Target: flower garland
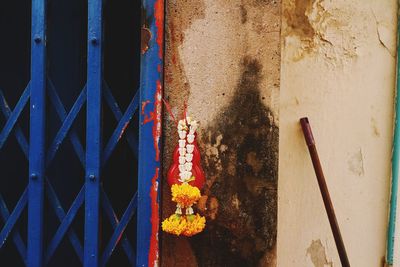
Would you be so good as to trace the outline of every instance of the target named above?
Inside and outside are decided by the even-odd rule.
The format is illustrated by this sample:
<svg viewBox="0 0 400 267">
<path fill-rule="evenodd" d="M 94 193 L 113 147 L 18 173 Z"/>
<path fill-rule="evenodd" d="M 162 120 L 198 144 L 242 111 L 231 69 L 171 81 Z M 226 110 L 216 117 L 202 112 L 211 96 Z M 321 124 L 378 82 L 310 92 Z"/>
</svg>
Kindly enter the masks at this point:
<svg viewBox="0 0 400 267">
<path fill-rule="evenodd" d="M 195 142 L 196 136 L 196 130 L 198 126 L 197 121 L 193 120 L 188 116 L 178 122 L 178 129 L 179 139 L 177 148 L 175 150 L 179 153 L 174 153 L 174 161 L 168 173 L 169 182 L 171 186 L 172 201 L 176 202 L 176 212 L 162 222 L 162 227 L 163 231 L 176 235 L 192 236 L 202 231 L 205 227 L 206 221 L 204 217 L 194 213 L 193 206 L 201 198 L 200 188 L 204 183 L 204 174 L 199 165 L 200 158 L 198 149 Z M 185 213 L 182 212 L 184 208 Z"/>
</svg>

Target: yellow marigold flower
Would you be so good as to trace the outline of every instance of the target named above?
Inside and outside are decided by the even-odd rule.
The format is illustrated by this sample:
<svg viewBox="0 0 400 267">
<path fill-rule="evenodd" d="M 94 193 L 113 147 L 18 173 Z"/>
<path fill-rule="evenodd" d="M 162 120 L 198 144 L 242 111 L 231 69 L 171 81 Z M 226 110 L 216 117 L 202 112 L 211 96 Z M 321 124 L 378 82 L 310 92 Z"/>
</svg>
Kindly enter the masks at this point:
<svg viewBox="0 0 400 267">
<path fill-rule="evenodd" d="M 183 183 L 179 185 L 177 184 L 172 185 L 171 189 L 172 197 L 172 201 L 176 202 L 180 204 L 182 208 L 190 207 L 191 206 L 200 199 L 201 196 L 200 191 L 197 187 L 192 186 L 187 183 Z"/>
<path fill-rule="evenodd" d="M 169 233 L 174 234 L 178 236 L 186 229 L 187 222 L 185 218 L 182 216 L 175 214 L 174 214 L 167 218 L 162 222 L 162 230 Z"/>
<path fill-rule="evenodd" d="M 206 223 L 205 217 L 198 215 L 200 214 L 192 215 L 182 216 L 174 214 L 162 222 L 162 230 L 168 233 L 173 234 L 178 236 L 180 235 L 184 235 L 189 237 L 199 233 L 205 228 L 205 221 Z"/>
<path fill-rule="evenodd" d="M 206 223 L 205 217 L 201 216 L 198 214 L 194 215 L 188 215 L 186 221 L 187 219 L 187 223 L 185 228 L 182 234 L 186 236 L 192 236 L 201 232 L 205 227 L 205 221 Z"/>
</svg>

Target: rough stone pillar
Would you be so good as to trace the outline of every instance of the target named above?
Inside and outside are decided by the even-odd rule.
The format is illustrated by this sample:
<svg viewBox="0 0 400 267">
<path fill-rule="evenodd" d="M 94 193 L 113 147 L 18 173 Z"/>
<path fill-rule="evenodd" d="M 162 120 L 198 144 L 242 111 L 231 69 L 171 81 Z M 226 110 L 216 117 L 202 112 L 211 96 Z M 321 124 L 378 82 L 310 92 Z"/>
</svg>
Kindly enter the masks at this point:
<svg viewBox="0 0 400 267">
<path fill-rule="evenodd" d="M 167 0 L 166 43 L 165 97 L 173 108 L 174 115 L 179 116 L 182 112 L 184 101 L 188 102 L 188 113 L 201 122 L 199 131 L 203 165 L 208 180 L 203 192 L 205 196 L 199 204 L 200 211 L 207 216 L 206 231 L 192 238 L 176 237 L 162 233 L 161 260 L 164 266 L 276 266 L 277 212 L 278 146 L 279 118 L 278 108 L 280 77 L 280 52 L 281 2 L 277 0 Z M 164 127 L 164 175 L 170 163 L 172 150 L 178 140 L 174 125 L 166 113 Z M 170 199 L 169 186 L 163 183 L 163 219 L 174 211 L 174 206 Z"/>
</svg>

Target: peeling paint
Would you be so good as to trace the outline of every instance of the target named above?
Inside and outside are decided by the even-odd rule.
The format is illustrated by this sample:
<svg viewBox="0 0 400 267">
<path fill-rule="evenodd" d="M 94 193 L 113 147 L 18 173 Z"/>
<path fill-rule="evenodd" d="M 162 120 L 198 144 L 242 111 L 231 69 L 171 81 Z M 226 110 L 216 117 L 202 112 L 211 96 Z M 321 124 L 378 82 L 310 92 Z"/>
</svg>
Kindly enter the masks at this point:
<svg viewBox="0 0 400 267">
<path fill-rule="evenodd" d="M 320 239 L 316 240 L 313 240 L 308 248 L 305 255 L 309 255 L 314 266 L 315 267 L 333 267 L 333 263 L 330 261 L 328 262 L 325 250 L 325 248 L 322 243 Z"/>
<path fill-rule="evenodd" d="M 149 48 L 149 44 L 152 37 L 151 35 L 151 31 L 147 28 L 146 27 L 142 27 L 141 32 L 141 53 L 142 55 L 146 53 Z"/>
<path fill-rule="evenodd" d="M 129 125 L 130 122 L 128 120 L 124 125 L 118 137 L 118 139 L 119 141 L 122 137 L 126 129 Z"/>
<path fill-rule="evenodd" d="M 145 113 L 145 109 L 148 104 L 152 102 L 149 100 L 144 101 L 142 103 L 141 110 L 141 114 L 144 115 Z"/>
<path fill-rule="evenodd" d="M 378 20 L 378 19 L 375 14 L 375 13 L 371 8 L 371 11 L 375 20 L 376 24 L 376 31 L 379 42 L 387 51 L 392 57 L 396 57 L 396 40 L 392 33 L 392 29 L 390 29 L 390 26 Z"/>
<path fill-rule="evenodd" d="M 286 57 L 291 60 L 298 61 L 307 56 L 311 56 L 316 53 L 324 56 L 325 60 L 334 66 L 338 64 L 342 65 L 346 62 L 355 59 L 359 54 L 358 49 L 362 40 L 361 38 L 356 38 L 354 34 L 354 26 L 351 21 L 354 14 L 349 10 L 335 8 L 335 2 L 325 0 L 289 0 L 284 7 L 283 16 L 286 25 L 285 29 L 282 33 L 285 45 L 288 48 L 286 52 Z M 359 17 L 366 18 L 371 15 L 366 12 L 358 14 Z M 361 35 L 365 29 L 359 26 L 359 34 Z"/>
<path fill-rule="evenodd" d="M 157 80 L 156 91 L 154 98 L 154 110 L 149 112 L 150 114 L 144 116 L 143 124 L 146 124 L 150 122 L 153 122 L 152 133 L 155 152 L 155 160 L 159 162 L 159 157 L 160 153 L 159 144 L 161 133 L 161 129 L 162 95 L 162 89 L 161 82 Z M 142 102 L 142 112 L 144 115 L 145 111 L 145 108 L 149 102 L 145 101 L 146 102 Z"/>
<path fill-rule="evenodd" d="M 360 148 L 356 153 L 352 155 L 350 159 L 348 161 L 348 168 L 350 172 L 358 176 L 363 176 L 364 174 L 364 163 L 362 149 Z"/>
</svg>

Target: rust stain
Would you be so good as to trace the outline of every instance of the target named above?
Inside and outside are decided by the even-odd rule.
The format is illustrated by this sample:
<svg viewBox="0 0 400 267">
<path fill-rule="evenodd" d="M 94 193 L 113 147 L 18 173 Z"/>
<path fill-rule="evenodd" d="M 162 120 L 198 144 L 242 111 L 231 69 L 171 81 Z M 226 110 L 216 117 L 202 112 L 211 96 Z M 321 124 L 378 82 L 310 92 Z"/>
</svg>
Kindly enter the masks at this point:
<svg viewBox="0 0 400 267">
<path fill-rule="evenodd" d="M 151 31 L 147 28 L 146 27 L 142 27 L 141 32 L 141 53 L 142 55 L 146 53 L 149 48 L 149 43 L 152 37 Z"/>
<path fill-rule="evenodd" d="M 157 197 L 158 195 L 158 184 L 159 170 L 158 166 L 152 179 L 152 186 L 150 191 L 151 205 L 151 225 L 152 225 L 151 229 L 150 246 L 148 262 L 148 266 L 158 266 L 159 256 L 158 236 L 159 228 L 159 205 Z"/>
</svg>

